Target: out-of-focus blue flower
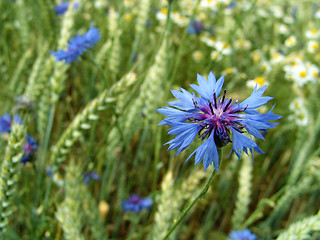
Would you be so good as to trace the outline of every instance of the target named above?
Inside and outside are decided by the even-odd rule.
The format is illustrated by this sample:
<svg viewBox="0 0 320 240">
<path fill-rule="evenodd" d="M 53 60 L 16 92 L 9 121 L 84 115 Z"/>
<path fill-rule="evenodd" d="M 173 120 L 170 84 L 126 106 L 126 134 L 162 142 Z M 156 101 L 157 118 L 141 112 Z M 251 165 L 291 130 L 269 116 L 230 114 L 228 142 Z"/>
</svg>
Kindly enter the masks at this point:
<svg viewBox="0 0 320 240">
<path fill-rule="evenodd" d="M 63 15 L 67 10 L 70 4 L 71 3 L 65 2 L 60 2 L 62 3 L 58 5 L 54 5 L 56 6 L 54 7 L 56 12 L 56 14 L 61 15 Z M 79 7 L 79 4 L 78 3 L 74 3 L 73 7 L 76 9 L 80 8 Z"/>
<path fill-rule="evenodd" d="M 227 6 L 226 7 L 227 9 L 231 9 L 235 8 L 236 4 L 236 0 L 234 0 Z"/>
<path fill-rule="evenodd" d="M 243 229 L 245 230 L 232 231 L 229 236 L 230 238 L 226 239 L 229 240 L 256 240 L 257 238 L 255 234 L 251 233 L 248 229 Z"/>
<path fill-rule="evenodd" d="M 299 9 L 299 6 L 298 5 L 294 5 L 290 10 L 290 15 L 294 18 L 296 18 L 296 14 L 298 9 Z"/>
<path fill-rule="evenodd" d="M 46 167 L 46 172 L 48 177 L 51 178 L 53 175 L 53 169 L 55 169 L 51 166 L 47 166 L 49 167 Z"/>
<path fill-rule="evenodd" d="M 97 171 L 88 171 L 90 172 L 85 172 L 83 173 L 84 179 L 84 183 L 88 183 L 91 181 L 89 180 L 94 180 L 96 181 L 100 179 L 100 176 L 95 172 Z"/>
<path fill-rule="evenodd" d="M 78 57 L 82 55 L 83 52 L 87 51 L 87 48 L 92 48 L 95 43 L 97 43 L 100 38 L 101 38 L 99 30 L 91 25 L 90 29 L 85 33 L 81 35 L 78 34 L 75 38 L 71 38 L 66 51 L 60 49 L 56 52 L 54 51 L 50 51 L 51 54 L 55 57 L 57 61 L 60 61 L 65 60 L 66 63 L 71 63 L 75 60 L 78 60 Z"/>
<path fill-rule="evenodd" d="M 0 133 L 3 134 L 11 131 L 11 127 L 12 121 L 10 114 L 7 113 L 0 117 Z M 14 122 L 21 124 L 22 124 L 22 120 L 17 113 L 14 117 Z"/>
<path fill-rule="evenodd" d="M 24 164 L 32 159 L 32 154 L 36 151 L 37 147 L 36 141 L 28 134 L 27 133 L 26 143 L 24 145 L 24 153 L 20 161 Z"/>
<path fill-rule="evenodd" d="M 188 34 L 193 35 L 201 33 L 201 31 L 202 31 L 204 27 L 202 22 L 200 21 L 196 21 L 192 19 L 190 23 L 190 25 L 189 25 L 187 30 Z"/>
<path fill-rule="evenodd" d="M 267 129 L 275 127 L 278 123 L 272 122 L 268 122 L 281 118 L 281 116 L 272 113 L 273 107 L 268 113 L 260 114 L 256 109 L 270 101 L 273 97 L 261 97 L 265 91 L 267 86 L 257 89 L 257 85 L 251 95 L 241 103 L 237 101 L 233 102 L 232 98 L 226 98 L 226 90 L 224 90 L 223 96 L 219 98 L 220 93 L 224 82 L 224 76 L 220 77 L 217 82 L 214 75 L 211 71 L 208 77 L 208 81 L 202 76 L 198 74 L 197 79 L 199 85 L 191 84 L 190 86 L 201 96 L 199 97 L 181 88 L 181 92 L 176 90 L 170 91 L 179 100 L 167 103 L 173 107 L 163 107 L 157 110 L 159 113 L 168 116 L 158 124 L 161 125 L 172 125 L 168 132 L 169 135 L 178 135 L 173 139 L 165 144 L 170 144 L 169 150 L 178 148 L 176 155 L 186 149 L 193 141 L 197 135 L 204 143 L 197 148 L 188 158 L 188 159 L 195 154 L 195 165 L 202 161 L 205 170 L 212 162 L 217 172 L 219 164 L 218 148 L 222 147 L 231 141 L 233 145 L 230 153 L 234 150 L 239 159 L 242 151 L 248 154 L 248 149 L 253 154 L 253 149 L 259 153 L 263 153 L 255 142 L 245 135 L 251 135 L 256 138 L 265 139 L 261 133 L 267 131 Z"/>
<path fill-rule="evenodd" d="M 151 198 L 150 197 L 144 198 L 140 197 L 140 196 L 135 194 L 131 194 L 129 198 L 126 200 L 122 202 L 122 207 L 124 211 L 130 211 L 137 212 L 137 213 L 144 209 L 150 209 L 152 205 L 153 202 Z"/>
</svg>

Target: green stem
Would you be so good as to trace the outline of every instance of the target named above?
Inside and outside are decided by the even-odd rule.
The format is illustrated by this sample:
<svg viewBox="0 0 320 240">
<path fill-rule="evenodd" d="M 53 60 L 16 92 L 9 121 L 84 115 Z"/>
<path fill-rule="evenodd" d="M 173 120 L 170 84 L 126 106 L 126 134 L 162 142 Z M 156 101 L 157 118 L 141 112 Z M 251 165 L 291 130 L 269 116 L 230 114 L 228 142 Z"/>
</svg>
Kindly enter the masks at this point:
<svg viewBox="0 0 320 240">
<path fill-rule="evenodd" d="M 49 118 L 48 120 L 48 124 L 47 126 L 45 138 L 43 142 L 43 147 L 42 152 L 43 150 L 43 155 L 41 160 L 40 169 L 42 171 L 44 169 L 46 160 L 47 151 L 50 137 L 53 123 L 54 116 L 55 110 L 55 104 L 52 104 L 50 110 Z"/>
<path fill-rule="evenodd" d="M 101 74 L 102 78 L 103 78 L 103 82 L 101 90 L 102 91 L 106 88 L 108 87 L 108 81 L 103 69 L 100 65 L 90 58 L 86 58 L 87 61 L 95 67 L 96 67 Z"/>
<path fill-rule="evenodd" d="M 184 209 L 181 214 L 179 218 L 174 224 L 166 235 L 163 239 L 163 240 L 167 240 L 172 233 L 181 222 L 194 205 L 206 194 L 216 174 L 216 172 L 217 171 L 213 170 L 210 177 L 202 190 L 193 201 L 190 202 Z M 218 149 L 219 158 L 221 161 L 221 157 L 222 153 L 221 149 Z"/>
</svg>

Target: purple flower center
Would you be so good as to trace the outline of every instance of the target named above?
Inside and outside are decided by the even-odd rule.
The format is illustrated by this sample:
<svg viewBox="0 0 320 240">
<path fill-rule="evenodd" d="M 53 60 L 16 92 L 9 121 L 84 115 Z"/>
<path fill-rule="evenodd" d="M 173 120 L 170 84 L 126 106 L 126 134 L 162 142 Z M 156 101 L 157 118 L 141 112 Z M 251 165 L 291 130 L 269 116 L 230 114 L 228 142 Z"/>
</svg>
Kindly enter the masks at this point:
<svg viewBox="0 0 320 240">
<path fill-rule="evenodd" d="M 201 127 L 198 133 L 199 137 L 203 140 L 208 136 L 213 133 L 219 147 L 221 147 L 229 142 L 231 142 L 230 137 L 230 128 L 234 129 L 242 133 L 243 126 L 238 120 L 241 118 L 236 113 L 242 112 L 246 110 L 246 108 L 240 108 L 237 100 L 234 105 L 232 104 L 233 100 L 225 97 L 226 93 L 225 89 L 223 97 L 217 98 L 215 92 L 213 95 L 213 101 L 207 101 L 199 98 L 197 99 L 193 99 L 193 103 L 196 110 L 188 120 L 192 122 L 200 125 Z"/>
<path fill-rule="evenodd" d="M 134 195 L 132 196 L 128 199 L 129 203 L 136 204 L 138 204 L 142 202 L 143 200 L 141 197 Z"/>
<path fill-rule="evenodd" d="M 34 145 L 28 142 L 27 141 L 24 145 L 24 153 L 26 154 L 30 154 L 34 152 L 35 151 L 35 147 L 33 146 Z"/>
</svg>

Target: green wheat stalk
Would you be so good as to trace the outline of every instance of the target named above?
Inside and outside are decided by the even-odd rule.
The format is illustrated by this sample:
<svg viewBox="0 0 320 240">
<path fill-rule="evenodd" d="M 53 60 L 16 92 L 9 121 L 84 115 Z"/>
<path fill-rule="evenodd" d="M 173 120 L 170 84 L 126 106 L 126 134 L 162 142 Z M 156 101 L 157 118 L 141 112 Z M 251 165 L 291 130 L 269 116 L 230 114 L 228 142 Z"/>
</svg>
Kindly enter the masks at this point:
<svg viewBox="0 0 320 240">
<path fill-rule="evenodd" d="M 249 209 L 251 191 L 252 169 L 252 161 L 249 157 L 245 157 L 242 161 L 242 165 L 239 174 L 238 183 L 239 181 L 239 189 L 238 191 L 235 209 L 232 217 L 232 221 L 233 229 L 239 229 L 239 228 L 244 221 Z"/>
<path fill-rule="evenodd" d="M 1 167 L 0 180 L 0 238 L 6 232 L 9 221 L 10 216 L 14 210 L 14 206 L 12 204 L 12 200 L 13 196 L 16 192 L 18 183 L 19 176 L 19 167 L 21 158 L 23 154 L 23 145 L 25 140 L 26 134 L 25 129 L 20 125 L 14 122 L 12 125 L 7 147 L 6 146 L 5 158 L 3 162 Z"/>
<path fill-rule="evenodd" d="M 57 207 L 56 217 L 60 223 L 64 232 L 65 239 L 70 240 L 82 240 L 86 239 L 82 236 L 81 230 L 83 222 L 83 213 L 81 207 L 81 201 L 79 201 L 82 196 L 80 187 L 82 183 L 81 170 L 78 164 L 71 162 L 67 169 L 65 181 L 65 198 L 63 202 Z"/>
<path fill-rule="evenodd" d="M 131 73 L 127 73 L 120 81 L 115 84 L 109 89 L 104 90 L 103 92 L 94 99 L 79 113 L 76 116 L 69 126 L 64 132 L 54 147 L 52 153 L 51 157 L 51 161 L 56 168 L 63 163 L 65 159 L 71 148 L 74 144 L 82 135 L 82 131 L 86 130 L 91 128 L 93 122 L 99 118 L 99 112 L 105 110 L 108 104 L 116 103 L 117 96 L 124 91 L 130 86 L 134 83 L 135 79 L 130 78 Z"/>
<path fill-rule="evenodd" d="M 277 240 L 304 240 L 311 239 L 311 236 L 312 232 L 320 232 L 320 210 L 316 215 L 308 217 L 305 218 L 290 225 L 290 227 L 285 231 L 278 236 Z"/>
</svg>

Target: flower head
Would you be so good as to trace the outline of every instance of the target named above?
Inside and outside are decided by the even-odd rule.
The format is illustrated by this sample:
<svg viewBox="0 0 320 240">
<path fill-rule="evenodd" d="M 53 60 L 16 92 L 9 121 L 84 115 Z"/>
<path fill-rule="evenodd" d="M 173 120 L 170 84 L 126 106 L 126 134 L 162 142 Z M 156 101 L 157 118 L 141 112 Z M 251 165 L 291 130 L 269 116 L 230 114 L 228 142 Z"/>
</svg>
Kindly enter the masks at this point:
<svg viewBox="0 0 320 240">
<path fill-rule="evenodd" d="M 200 34 L 204 27 L 202 22 L 200 21 L 196 21 L 192 19 L 190 25 L 189 25 L 187 30 L 188 34 L 192 35 L 199 34 Z"/>
<path fill-rule="evenodd" d="M 229 240 L 256 240 L 257 238 L 255 234 L 251 233 L 248 229 L 243 229 L 245 230 L 232 231 L 229 236 L 230 238 L 226 239 Z"/>
<path fill-rule="evenodd" d="M 10 114 L 7 113 L 0 117 L 0 134 L 5 134 L 3 133 L 9 132 L 11 131 L 11 127 L 12 121 Z M 22 119 L 16 114 L 13 119 L 16 123 L 22 124 Z"/>
<path fill-rule="evenodd" d="M 72 38 L 71 38 L 66 51 L 60 49 L 56 52 L 54 51 L 50 51 L 51 54 L 55 57 L 57 61 L 60 61 L 65 60 L 66 63 L 71 63 L 75 60 L 78 60 L 78 57 L 82 55 L 82 52 L 87 51 L 87 48 L 92 48 L 94 44 L 98 42 L 98 41 L 101 37 L 99 32 L 97 28 L 93 27 L 93 25 L 91 25 L 90 29 L 85 33 L 83 35 L 79 35 L 79 33 L 76 37 Z"/>
<path fill-rule="evenodd" d="M 90 171 L 88 172 L 84 172 L 83 174 L 84 178 L 83 182 L 84 180 L 84 183 L 88 183 L 91 181 L 89 180 L 94 180 L 96 181 L 100 179 L 100 177 L 97 173 L 96 171 Z"/>
<path fill-rule="evenodd" d="M 269 112 L 262 114 L 255 110 L 269 101 L 273 97 L 261 97 L 266 90 L 266 86 L 259 89 L 255 87 L 252 94 L 245 100 L 240 103 L 238 100 L 234 102 L 231 98 L 226 98 L 226 89 L 221 97 L 219 97 L 224 81 L 224 76 L 220 77 L 217 82 L 214 75 L 211 71 L 207 80 L 202 76 L 198 74 L 197 80 L 199 85 L 191 84 L 190 86 L 201 96 L 199 97 L 181 88 L 181 92 L 176 90 L 172 90 L 172 94 L 179 100 L 167 103 L 172 107 L 163 107 L 157 110 L 159 113 L 168 116 L 158 124 L 161 125 L 171 125 L 168 134 L 178 136 L 165 144 L 170 144 L 169 150 L 178 148 L 176 155 L 186 149 L 193 141 L 197 135 L 204 143 L 197 148 L 188 158 L 188 159 L 195 154 L 195 165 L 202 161 L 205 170 L 212 162 L 217 172 L 219 165 L 219 158 L 217 148 L 222 147 L 231 141 L 233 145 L 232 149 L 239 158 L 243 150 L 247 155 L 249 149 L 252 155 L 253 149 L 259 153 L 263 153 L 255 142 L 246 135 L 251 135 L 256 138 L 265 139 L 261 132 L 266 132 L 268 128 L 272 128 L 279 123 L 269 122 L 281 118 L 281 116 L 272 113 L 273 107 Z"/>
<path fill-rule="evenodd" d="M 67 11 L 70 4 L 67 2 L 60 2 L 62 3 L 58 5 L 54 5 L 56 6 L 54 7 L 57 15 L 62 15 Z M 80 8 L 79 7 L 79 4 L 78 3 L 74 3 L 73 7 L 76 9 Z"/>
<path fill-rule="evenodd" d="M 20 161 L 24 164 L 32 159 L 32 154 L 36 151 L 37 147 L 36 141 L 28 134 L 27 135 L 26 143 L 24 145 L 24 153 Z"/>
<path fill-rule="evenodd" d="M 150 197 L 144 198 L 140 197 L 140 196 L 135 194 L 131 194 L 129 198 L 126 200 L 122 202 L 122 207 L 124 211 L 130 211 L 137 212 L 137 213 L 144 209 L 150 209 L 152 205 L 153 202 L 151 198 Z"/>
</svg>

